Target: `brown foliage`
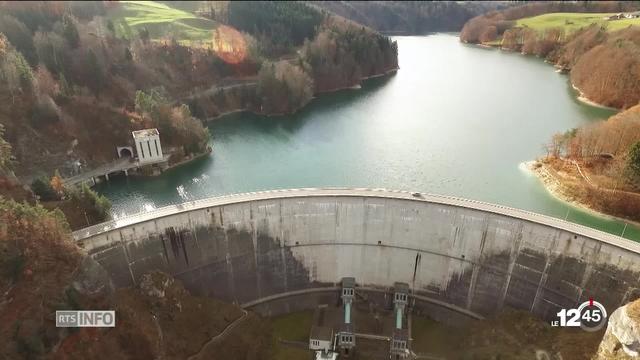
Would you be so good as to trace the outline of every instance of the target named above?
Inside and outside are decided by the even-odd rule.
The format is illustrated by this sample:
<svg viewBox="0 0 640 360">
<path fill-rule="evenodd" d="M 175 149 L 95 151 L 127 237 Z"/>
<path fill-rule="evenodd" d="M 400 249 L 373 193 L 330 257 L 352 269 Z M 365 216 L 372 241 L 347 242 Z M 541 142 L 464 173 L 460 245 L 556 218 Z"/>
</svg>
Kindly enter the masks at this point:
<svg viewBox="0 0 640 360">
<path fill-rule="evenodd" d="M 582 165 L 582 169 L 588 171 L 592 183 L 581 181 L 582 185 L 573 189 L 576 197 L 582 202 L 588 204 L 595 209 L 602 212 L 635 220 L 640 220 L 640 194 L 634 193 L 637 189 L 633 178 L 628 176 L 627 163 L 628 154 L 633 144 L 640 141 L 640 104 L 623 112 L 613 116 L 608 120 L 582 127 L 566 134 L 558 134 L 554 136 L 551 155 L 558 157 L 562 153 L 568 158 L 577 160 Z M 568 162 L 563 164 L 572 164 Z"/>
<path fill-rule="evenodd" d="M 625 218 L 636 221 L 640 221 L 640 196 L 631 196 L 627 193 L 620 191 L 606 191 L 602 189 L 587 186 L 582 189 L 582 195 L 587 203 L 594 207 L 597 210 L 604 213 Z"/>
<path fill-rule="evenodd" d="M 56 359 L 146 359 L 161 358 L 169 360 L 185 359 L 200 352 L 204 344 L 243 314 L 239 307 L 210 298 L 191 296 L 184 288 L 180 282 L 158 271 L 143 275 L 139 288 L 128 288 L 116 290 L 114 305 L 117 313 L 118 326 L 110 331 L 91 332 L 87 329 L 83 329 L 66 338 L 51 358 Z M 227 337 L 204 348 L 203 352 L 196 358 L 207 359 L 267 359 L 271 345 L 271 331 L 268 321 L 249 313 Z"/>
<path fill-rule="evenodd" d="M 265 62 L 259 74 L 258 95 L 261 100 L 261 111 L 267 113 L 276 113 L 280 114 L 293 112 L 300 108 L 310 101 L 313 95 L 313 82 L 307 73 L 301 68 L 286 61 L 280 61 L 276 63 L 271 63 Z"/>
<path fill-rule="evenodd" d="M 0 199 L 0 224 L 4 224 L 0 228 L 0 254 L 19 254 L 25 258 L 25 268 L 33 273 L 44 274 L 61 264 L 76 265 L 80 251 L 72 241 L 68 226 L 62 214 L 58 212 L 50 212 L 39 206 L 33 207 Z"/>
<path fill-rule="evenodd" d="M 484 16 L 479 16 L 474 18 L 473 18 L 466 23 L 461 31 L 460 35 L 460 39 L 464 42 L 472 43 L 476 43 L 480 42 L 481 35 L 485 32 L 486 28 L 492 25 L 494 22 L 491 21 Z"/>
<path fill-rule="evenodd" d="M 538 34 L 535 30 L 529 29 L 528 28 L 523 30 L 523 38 L 522 53 L 525 54 L 534 54 L 535 52 L 536 45 L 538 40 Z"/>
<path fill-rule="evenodd" d="M 587 12 L 591 13 L 610 12 L 622 12 L 626 11 L 637 10 L 639 6 L 637 2 L 627 1 L 606 1 L 584 2 L 546 2 L 538 1 L 528 3 L 524 5 L 507 8 L 501 11 L 495 11 L 473 18 L 466 23 L 461 31 L 460 38 L 463 42 L 475 43 L 482 42 L 481 37 L 486 32 L 488 27 L 495 26 L 498 31 L 498 35 L 501 35 L 509 26 L 513 24 L 513 20 L 540 15 L 545 13 L 564 12 Z"/>
<path fill-rule="evenodd" d="M 597 45 L 605 41 L 607 37 L 607 33 L 606 29 L 596 24 L 590 26 L 579 30 L 568 35 L 565 43 L 559 50 L 559 55 L 557 61 L 556 59 L 557 64 L 565 68 L 572 68 L 582 55 Z"/>
<path fill-rule="evenodd" d="M 480 36 L 480 42 L 489 42 L 494 41 L 497 37 L 498 34 L 497 27 L 493 25 L 486 27 Z"/>
<path fill-rule="evenodd" d="M 545 58 L 553 51 L 559 48 L 562 42 L 564 34 L 563 29 L 557 28 L 548 29 L 543 33 L 541 34 L 534 30 L 526 28 L 518 32 L 515 28 L 513 34 L 509 34 L 510 39 L 509 40 L 508 45 L 513 48 L 517 47 L 517 43 L 515 43 L 519 34 L 522 34 L 521 38 L 522 44 L 522 53 L 526 54 L 530 54 Z"/>
<path fill-rule="evenodd" d="M 0 71 L 7 71 L 9 81 L 0 84 L 0 100 L 5 106 L 0 109 L 0 122 L 7 125 L 7 139 L 11 142 L 18 166 L 14 169 L 20 177 L 36 171 L 50 173 L 57 167 L 65 178 L 70 175 L 73 162 L 79 160 L 92 167 L 115 159 L 114 146 L 125 145 L 131 141 L 131 131 L 144 126 L 156 126 L 159 121 L 142 118 L 134 112 L 136 91 L 163 87 L 169 95 L 166 102 L 171 104 L 164 112 L 164 124 L 175 133 L 163 138 L 167 144 L 191 148 L 202 147 L 207 132 L 191 116 L 183 117 L 173 110 L 173 104 L 189 102 L 196 117 L 214 116 L 233 110 L 244 109 L 267 113 L 292 111 L 307 103 L 315 89 L 328 90 L 358 84 L 362 77 L 380 74 L 397 66 L 397 48 L 393 42 L 369 29 L 335 16 L 326 16 L 317 32 L 330 32 L 337 49 L 329 56 L 319 55 L 315 73 L 311 71 L 308 61 L 296 51 L 291 53 L 284 59 L 286 71 L 279 71 L 274 96 L 281 103 L 264 105 L 257 95 L 258 72 L 263 61 L 261 54 L 264 48 L 248 35 L 226 28 L 219 31 L 216 50 L 194 41 L 188 47 L 172 39 L 148 41 L 117 38 L 113 33 L 102 28 L 103 19 L 89 20 L 95 15 L 103 15 L 104 8 L 117 7 L 116 3 L 99 4 L 88 2 L 79 5 L 63 2 L 0 2 L 0 13 L 5 11 L 23 22 L 33 36 L 34 77 L 28 63 L 16 56 L 10 44 L 0 36 Z M 69 10 L 79 21 L 73 21 L 79 36 L 63 36 L 62 15 L 69 16 Z M 235 45 L 230 53 L 223 48 L 228 44 Z M 206 103 L 212 92 L 217 101 Z M 316 89 L 310 78 L 320 84 Z M 197 136 L 185 135 L 195 131 Z M 333 49 L 321 47 L 322 51 Z"/>
<path fill-rule="evenodd" d="M 579 128 L 573 137 L 567 144 L 566 152 L 569 157 L 578 159 L 603 154 L 610 154 L 616 157 L 624 158 L 634 142 L 640 141 L 640 104 L 623 112 L 613 116 L 609 120 L 595 123 Z"/>
<path fill-rule="evenodd" d="M 3 33 L 1 36 L 0 34 L 0 57 L 4 56 L 6 53 L 8 46 L 8 42 Z"/>
<path fill-rule="evenodd" d="M 513 51 L 520 51 L 522 46 L 523 40 L 523 28 L 513 28 L 505 31 L 503 35 L 502 46 L 503 49 Z"/>
<path fill-rule="evenodd" d="M 62 179 L 59 175 L 55 174 L 51 179 L 50 182 L 51 188 L 59 194 L 63 194 L 64 192 L 64 185 Z"/>
<path fill-rule="evenodd" d="M 626 108 L 636 105 L 640 100 L 640 29 L 628 28 L 611 34 L 605 42 L 592 48 L 579 58 L 571 72 L 571 80 L 589 99 L 605 105 L 620 108 Z"/>
<path fill-rule="evenodd" d="M 541 33 L 529 28 L 513 28 L 505 30 L 503 35 L 502 48 L 542 57 L 564 69 L 571 69 L 571 81 L 588 99 L 604 105 L 619 108 L 628 108 L 640 103 L 640 28 L 631 27 L 608 34 L 606 29 L 598 25 L 592 25 L 568 35 L 560 28 L 552 28 Z M 517 15 L 519 16 L 530 11 L 537 12 L 543 9 L 557 9 L 558 4 L 551 3 L 547 4 L 532 4 L 521 7 L 493 13 L 470 20 L 461 34 L 461 40 L 471 42 L 490 42 L 495 32 L 499 33 L 495 25 Z M 602 4 L 587 8 L 578 8 L 586 11 L 592 11 L 613 6 Z M 616 6 L 626 8 L 630 4 L 621 4 Z"/>
<path fill-rule="evenodd" d="M 55 97 L 60 94 L 60 89 L 59 85 L 48 70 L 43 66 L 38 66 L 35 75 L 36 80 L 37 88 L 40 94 L 46 95 L 50 97 Z"/>
<path fill-rule="evenodd" d="M 546 30 L 542 36 L 538 41 L 535 48 L 535 54 L 540 57 L 547 57 L 550 53 L 558 48 L 562 43 L 564 35 L 564 30 L 561 28 L 553 28 Z"/>
<path fill-rule="evenodd" d="M 309 72 L 312 76 L 316 93 L 324 92 L 353 86 L 359 84 L 363 77 L 382 74 L 397 67 L 397 44 L 389 39 L 380 35 L 371 33 L 363 27 L 358 27 L 348 22 L 339 22 L 331 21 L 327 28 L 320 32 L 313 41 L 305 43 L 303 50 L 303 58 L 310 67 Z"/>
<path fill-rule="evenodd" d="M 53 324 L 49 317 L 56 304 L 65 303 L 64 290 L 81 261 L 82 254 L 71 238 L 67 225 L 61 213 L 48 211 L 39 206 L 26 205 L 0 199 L 0 276 L 0 302 L 4 304 L 0 309 L 0 358 L 21 358 L 19 351 L 24 351 L 16 343 L 31 344 L 26 350 L 32 352 L 25 354 L 30 356 L 57 342 L 57 333 Z"/>
</svg>

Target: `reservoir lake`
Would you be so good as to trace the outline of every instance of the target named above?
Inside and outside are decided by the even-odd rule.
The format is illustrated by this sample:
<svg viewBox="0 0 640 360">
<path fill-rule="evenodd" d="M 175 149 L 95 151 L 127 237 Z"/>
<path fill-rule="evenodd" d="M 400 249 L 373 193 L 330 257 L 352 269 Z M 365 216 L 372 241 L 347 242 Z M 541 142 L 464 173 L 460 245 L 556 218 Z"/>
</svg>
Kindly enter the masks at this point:
<svg viewBox="0 0 640 360">
<path fill-rule="evenodd" d="M 262 190 L 310 187 L 363 187 L 426 192 L 479 200 L 528 210 L 564 219 L 620 235 L 640 241 L 640 229 L 623 222 L 593 215 L 554 198 L 536 177 L 525 169 L 522 164 L 546 154 L 544 147 L 554 134 L 609 117 L 612 111 L 587 105 L 578 101 L 566 75 L 556 73 L 554 67 L 537 58 L 464 44 L 453 33 L 415 37 L 397 37 L 400 69 L 396 74 L 364 81 L 361 89 L 320 95 L 295 115 L 271 117 L 242 113 L 235 113 L 210 122 L 213 152 L 210 156 L 170 170 L 158 177 L 142 178 L 118 176 L 95 187 L 113 202 L 112 214 L 115 218 L 172 204 L 220 195 Z"/>
</svg>

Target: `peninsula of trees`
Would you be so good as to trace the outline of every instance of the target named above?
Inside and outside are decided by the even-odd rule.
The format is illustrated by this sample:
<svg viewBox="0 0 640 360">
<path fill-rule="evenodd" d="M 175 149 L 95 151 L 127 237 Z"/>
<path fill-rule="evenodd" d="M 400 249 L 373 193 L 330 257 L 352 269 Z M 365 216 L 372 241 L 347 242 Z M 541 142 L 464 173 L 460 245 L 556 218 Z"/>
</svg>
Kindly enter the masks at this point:
<svg viewBox="0 0 640 360">
<path fill-rule="evenodd" d="M 600 212 L 635 221 L 640 221 L 640 105 L 637 105 L 606 120 L 555 135 L 547 147 L 547 156 L 541 159 L 533 165 L 534 171 L 551 187 L 561 185 L 553 190 L 561 197 L 578 203 Z"/>
</svg>

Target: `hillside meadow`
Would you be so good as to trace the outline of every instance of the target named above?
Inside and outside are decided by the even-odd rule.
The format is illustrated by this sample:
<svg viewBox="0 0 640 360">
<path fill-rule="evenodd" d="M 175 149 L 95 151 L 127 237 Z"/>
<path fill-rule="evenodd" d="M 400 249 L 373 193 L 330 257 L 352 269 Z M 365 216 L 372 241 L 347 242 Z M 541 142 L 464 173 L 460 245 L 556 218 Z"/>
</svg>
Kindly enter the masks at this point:
<svg viewBox="0 0 640 360">
<path fill-rule="evenodd" d="M 608 31 L 620 30 L 629 26 L 636 26 L 640 25 L 640 18 L 613 20 L 607 20 L 611 16 L 616 15 L 616 13 L 551 13 L 520 19 L 516 21 L 516 26 L 521 27 L 525 27 L 539 31 L 545 31 L 554 28 L 561 28 L 567 33 L 575 31 L 593 24 L 605 25 Z"/>
</svg>

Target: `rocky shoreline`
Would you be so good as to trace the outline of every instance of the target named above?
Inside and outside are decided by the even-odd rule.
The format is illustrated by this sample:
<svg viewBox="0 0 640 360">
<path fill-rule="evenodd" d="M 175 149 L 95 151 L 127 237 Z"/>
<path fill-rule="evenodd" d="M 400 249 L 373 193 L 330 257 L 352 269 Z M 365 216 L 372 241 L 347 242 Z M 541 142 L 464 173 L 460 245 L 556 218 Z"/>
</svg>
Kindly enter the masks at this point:
<svg viewBox="0 0 640 360">
<path fill-rule="evenodd" d="M 573 207 L 599 217 L 607 219 L 615 220 L 640 226 L 640 223 L 627 219 L 601 212 L 593 208 L 588 204 L 579 200 L 568 192 L 566 186 L 549 170 L 548 166 L 538 160 L 524 162 L 523 167 L 538 178 L 549 193 L 555 198 Z"/>
<path fill-rule="evenodd" d="M 613 107 L 608 106 L 601 104 L 589 99 L 589 98 L 585 96 L 583 92 L 575 85 L 569 80 L 570 83 L 573 89 L 578 92 L 578 94 L 577 99 L 581 102 L 585 104 L 603 109 L 605 109 L 615 111 L 620 111 L 620 109 Z"/>
</svg>

